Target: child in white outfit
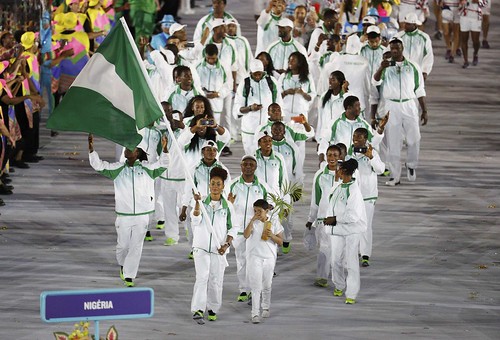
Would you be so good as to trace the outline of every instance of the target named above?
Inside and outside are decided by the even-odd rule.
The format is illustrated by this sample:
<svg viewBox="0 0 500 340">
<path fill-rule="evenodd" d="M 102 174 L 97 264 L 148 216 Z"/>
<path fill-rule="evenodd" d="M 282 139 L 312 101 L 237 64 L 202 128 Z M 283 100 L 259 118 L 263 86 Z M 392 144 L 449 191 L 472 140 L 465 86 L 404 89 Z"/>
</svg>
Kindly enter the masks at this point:
<svg viewBox="0 0 500 340">
<path fill-rule="evenodd" d="M 248 240 L 246 241 L 247 259 L 247 275 L 252 297 L 252 323 L 260 323 L 260 308 L 262 304 L 262 317 L 266 318 L 270 316 L 271 286 L 277 255 L 277 245 L 281 246 L 283 242 L 283 228 L 278 219 L 270 219 L 268 215 L 270 208 L 269 203 L 263 199 L 259 199 L 253 203 L 254 211 L 254 215 L 244 230 L 244 237 Z"/>
</svg>

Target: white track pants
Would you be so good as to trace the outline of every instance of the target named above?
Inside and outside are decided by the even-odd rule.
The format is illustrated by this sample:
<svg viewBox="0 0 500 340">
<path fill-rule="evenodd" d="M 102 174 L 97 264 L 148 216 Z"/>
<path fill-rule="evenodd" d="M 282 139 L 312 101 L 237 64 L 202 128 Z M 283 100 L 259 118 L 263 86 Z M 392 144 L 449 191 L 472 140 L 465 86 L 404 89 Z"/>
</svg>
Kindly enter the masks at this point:
<svg viewBox="0 0 500 340">
<path fill-rule="evenodd" d="M 319 249 L 317 257 L 317 277 L 320 278 L 328 279 L 331 272 L 331 244 L 330 236 L 326 232 L 324 225 L 322 223 L 316 227 L 316 238 L 319 244 Z"/>
<path fill-rule="evenodd" d="M 346 298 L 356 299 L 357 296 L 360 289 L 360 274 L 358 254 L 360 234 L 352 234 L 347 236 L 331 235 L 332 265 L 332 277 L 335 288 L 345 291 Z M 345 272 L 347 269 L 347 278 Z"/>
<path fill-rule="evenodd" d="M 276 262 L 275 258 L 266 259 L 255 256 L 249 256 L 247 259 L 247 267 L 248 281 L 251 287 L 252 301 L 252 316 L 260 315 L 260 308 L 262 305 L 262 309 L 270 309 L 272 281 Z M 261 300 L 261 295 L 262 297 L 262 303 Z"/>
<path fill-rule="evenodd" d="M 282 221 L 283 229 L 284 227 L 283 237 L 283 241 L 286 242 L 291 242 L 292 238 L 293 239 L 292 235 L 293 225 L 293 215 L 289 215 Z"/>
<path fill-rule="evenodd" d="M 219 311 L 222 303 L 223 279 L 226 265 L 225 255 L 212 254 L 196 248 L 193 251 L 196 275 L 196 279 L 193 290 L 193 295 L 191 305 L 191 311 L 193 312 L 200 310 L 211 310 L 216 313 Z"/>
<path fill-rule="evenodd" d="M 165 225 L 164 230 L 166 238 L 171 238 L 177 241 L 179 240 L 179 207 L 182 196 L 184 189 L 185 184 L 184 180 L 180 181 L 176 181 L 166 180 L 162 179 L 161 193 L 161 197 L 163 202 L 163 208 Z"/>
<path fill-rule="evenodd" d="M 391 177 L 399 182 L 401 175 L 401 151 L 403 144 L 403 139 L 406 138 L 407 144 L 407 158 L 406 163 L 411 168 L 416 169 L 418 165 L 419 152 L 421 135 L 420 134 L 418 110 L 414 100 L 410 100 L 403 103 L 399 103 L 388 100 L 385 103 L 387 111 L 390 111 L 390 118 L 385 129 L 387 141 L 387 160 L 391 173 Z"/>
<path fill-rule="evenodd" d="M 246 240 L 243 235 L 238 235 L 236 239 L 237 240 L 233 240 L 233 245 L 235 245 L 235 253 L 237 268 L 238 287 L 240 292 L 249 292 L 249 285 L 247 279 L 247 269 L 246 246 Z M 239 240 L 239 238 L 243 238 L 243 240 Z"/>
<path fill-rule="evenodd" d="M 254 134 L 250 134 L 242 132 L 241 134 L 243 147 L 246 155 L 253 155 L 258 147 L 254 142 Z"/>
<path fill-rule="evenodd" d="M 364 202 L 367 219 L 367 230 L 361 234 L 360 241 L 360 253 L 363 257 L 365 255 L 371 257 L 372 251 L 372 242 L 373 238 L 372 227 L 374 213 L 375 207 L 375 201 L 366 201 Z"/>
<path fill-rule="evenodd" d="M 119 265 L 123 267 L 123 273 L 125 277 L 133 279 L 136 278 L 142 253 L 144 239 L 148 226 L 150 215 L 146 214 L 147 215 L 131 216 L 117 216 L 115 224 L 117 235 L 116 257 Z"/>
<path fill-rule="evenodd" d="M 155 194 L 155 211 L 154 218 L 155 222 L 160 221 L 164 221 L 164 215 L 163 204 L 164 204 L 162 196 L 162 184 L 163 180 L 161 178 L 157 178 L 156 177 L 154 186 Z"/>
</svg>

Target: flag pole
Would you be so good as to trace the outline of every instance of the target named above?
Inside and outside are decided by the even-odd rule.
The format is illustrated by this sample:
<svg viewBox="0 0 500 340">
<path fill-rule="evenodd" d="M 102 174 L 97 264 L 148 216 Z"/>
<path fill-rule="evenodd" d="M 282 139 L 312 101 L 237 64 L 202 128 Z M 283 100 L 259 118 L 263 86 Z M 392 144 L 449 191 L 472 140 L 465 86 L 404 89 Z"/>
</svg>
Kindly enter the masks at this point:
<svg viewBox="0 0 500 340">
<path fill-rule="evenodd" d="M 149 88 L 159 108 L 163 113 L 163 108 L 159 100 L 152 90 L 152 86 L 151 81 L 147 72 L 145 68 L 144 64 L 131 33 L 127 25 L 124 16 L 119 19 L 125 31 L 127 37 L 131 45 L 138 62 L 139 62 L 140 68 L 145 78 Z M 168 130 L 170 136 L 172 136 L 172 142 L 175 149 L 178 153 L 183 166 L 186 179 L 190 185 L 193 191 L 199 194 L 197 187 L 195 186 L 193 178 L 191 174 L 188 170 L 188 167 L 182 151 L 168 121 L 165 124 Z M 216 234 L 207 211 L 202 201 L 200 207 L 202 213 L 206 220 L 213 237 L 216 244 L 221 245 L 220 241 L 217 234 Z"/>
</svg>

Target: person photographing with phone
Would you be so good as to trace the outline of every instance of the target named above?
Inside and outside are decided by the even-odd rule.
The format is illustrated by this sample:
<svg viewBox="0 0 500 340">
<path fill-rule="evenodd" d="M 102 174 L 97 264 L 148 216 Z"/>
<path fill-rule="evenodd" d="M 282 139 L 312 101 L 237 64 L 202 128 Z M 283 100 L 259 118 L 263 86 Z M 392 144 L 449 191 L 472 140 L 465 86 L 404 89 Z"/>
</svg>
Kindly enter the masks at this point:
<svg viewBox="0 0 500 340">
<path fill-rule="evenodd" d="M 387 124 L 387 161 L 392 178 L 385 184 L 391 186 L 400 185 L 401 167 L 400 161 L 403 138 L 407 143 L 407 159 L 406 163 L 408 180 L 412 182 L 416 180 L 416 171 L 420 149 L 420 133 L 419 120 L 426 126 L 428 119 L 427 109 L 425 99 L 426 95 L 423 74 L 418 65 L 403 56 L 403 43 L 399 38 L 395 37 L 390 40 L 389 46 L 392 59 L 383 59 L 378 69 L 373 76 L 373 84 L 381 87 L 380 97 L 385 103 L 384 111 L 391 111 L 391 118 Z M 417 98 L 422 112 L 420 117 L 416 102 Z"/>
<path fill-rule="evenodd" d="M 192 118 L 188 128 L 184 129 L 178 138 L 178 142 L 185 154 L 188 169 L 194 169 L 200 160 L 200 153 L 205 142 L 209 140 L 214 141 L 217 149 L 217 157 L 221 151 L 230 141 L 230 133 L 224 128 L 216 123 L 214 117 L 199 115 Z"/>
<path fill-rule="evenodd" d="M 376 201 L 378 197 L 378 189 L 377 176 L 383 173 L 386 165 L 382 162 L 378 153 L 368 141 L 368 130 L 364 128 L 359 128 L 354 131 L 353 138 L 353 143 L 345 160 L 354 159 L 358 162 L 358 168 L 353 176 L 357 181 L 362 194 L 367 220 L 367 230 L 361 233 L 360 244 L 360 248 L 359 252 L 362 256 L 361 263 L 362 267 L 368 267 L 372 251 L 372 224 Z"/>
</svg>

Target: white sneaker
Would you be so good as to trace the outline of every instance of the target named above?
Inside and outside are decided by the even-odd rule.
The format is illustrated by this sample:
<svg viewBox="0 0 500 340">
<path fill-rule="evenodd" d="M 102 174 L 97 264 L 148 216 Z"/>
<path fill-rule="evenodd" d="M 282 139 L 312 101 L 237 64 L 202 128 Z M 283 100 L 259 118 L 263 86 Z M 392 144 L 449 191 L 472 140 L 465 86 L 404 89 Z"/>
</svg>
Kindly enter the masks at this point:
<svg viewBox="0 0 500 340">
<path fill-rule="evenodd" d="M 416 170 L 408 167 L 407 165 L 407 177 L 410 182 L 415 182 L 416 180 Z"/>
<path fill-rule="evenodd" d="M 389 181 L 385 182 L 385 185 L 388 186 L 395 186 L 400 184 L 400 181 L 397 181 L 393 178 L 392 177 Z"/>
<path fill-rule="evenodd" d="M 258 315 L 254 315 L 256 316 L 253 316 L 251 320 L 253 324 L 257 324 L 260 323 L 260 319 Z"/>
<path fill-rule="evenodd" d="M 262 312 L 262 318 L 269 318 L 270 316 L 270 311 L 268 309 L 264 309 Z"/>
</svg>

